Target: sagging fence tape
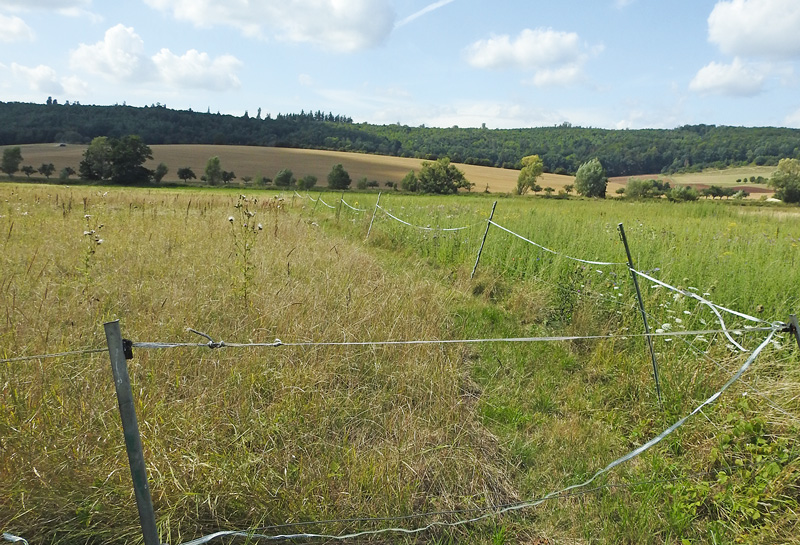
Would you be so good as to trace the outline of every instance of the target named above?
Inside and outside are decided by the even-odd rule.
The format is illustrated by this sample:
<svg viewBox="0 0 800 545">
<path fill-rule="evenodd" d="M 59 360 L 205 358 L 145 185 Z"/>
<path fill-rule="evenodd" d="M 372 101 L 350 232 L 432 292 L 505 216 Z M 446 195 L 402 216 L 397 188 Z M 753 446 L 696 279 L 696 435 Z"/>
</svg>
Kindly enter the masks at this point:
<svg viewBox="0 0 800 545">
<path fill-rule="evenodd" d="M 182 544 L 183 545 L 203 545 L 221 537 L 242 537 L 252 539 L 271 541 L 279 541 L 295 539 L 324 539 L 341 541 L 363 537 L 395 533 L 409 535 L 420 534 L 438 527 L 456 527 L 474 523 L 507 513 L 535 507 L 549 500 L 563 496 L 575 490 L 587 487 L 599 477 L 619 466 L 637 457 L 662 441 L 708 405 L 714 402 L 749 369 L 761 352 L 770 342 L 778 330 L 774 328 L 761 344 L 752 352 L 744 363 L 732 377 L 716 392 L 696 407 L 691 412 L 674 423 L 654 438 L 603 467 L 585 481 L 549 493 L 541 498 L 508 505 L 501 508 L 487 507 L 484 513 L 480 516 L 453 522 L 436 521 L 426 525 L 414 528 L 387 528 L 349 533 L 340 535 L 305 533 L 272 535 L 260 534 L 255 531 L 246 531 L 238 530 L 217 532 Z"/>
<path fill-rule="evenodd" d="M 489 219 L 489 224 L 493 225 L 506 232 L 521 239 L 522 240 L 552 254 L 561 256 L 574 261 L 592 265 L 603 266 L 609 266 L 626 265 L 625 263 L 617 262 L 610 262 L 586 260 L 569 256 L 548 248 L 529 239 Z"/>
<path fill-rule="evenodd" d="M 698 295 L 690 291 L 684 291 L 654 278 L 653 277 L 630 267 L 631 272 L 659 285 L 667 288 L 678 293 L 697 300 L 708 307 L 717 317 L 726 337 L 730 343 L 742 352 L 748 351 L 732 337 L 727 330 L 724 320 L 719 310 L 731 313 L 744 319 L 758 323 L 767 323 L 766 321 L 717 305 Z"/>
<path fill-rule="evenodd" d="M 4 540 L 13 543 L 21 543 L 25 545 L 28 545 L 28 541 L 25 539 L 21 537 L 8 533 L 3 532 L 2 536 Z"/>
<path fill-rule="evenodd" d="M 395 216 L 388 211 L 380 205 L 376 205 L 376 208 L 380 209 L 388 216 L 396 221 L 397 221 L 408 226 L 422 230 L 433 231 L 459 231 L 471 228 L 477 224 L 474 224 L 462 227 L 451 228 L 447 228 L 431 227 L 415 225 L 401 219 Z"/>
<path fill-rule="evenodd" d="M 348 203 L 343 199 L 340 199 L 340 202 L 349 208 L 355 211 L 360 212 L 365 212 L 368 210 L 364 209 L 361 209 L 353 206 Z"/>
</svg>

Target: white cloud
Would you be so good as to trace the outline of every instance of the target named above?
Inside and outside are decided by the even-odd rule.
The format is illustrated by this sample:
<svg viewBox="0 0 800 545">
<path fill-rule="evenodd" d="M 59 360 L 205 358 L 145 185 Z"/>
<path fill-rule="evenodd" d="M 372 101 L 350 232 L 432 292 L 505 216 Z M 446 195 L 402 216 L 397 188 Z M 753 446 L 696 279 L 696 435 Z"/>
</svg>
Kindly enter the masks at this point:
<svg viewBox="0 0 800 545">
<path fill-rule="evenodd" d="M 177 56 L 167 49 L 163 49 L 154 56 L 153 60 L 161 80 L 171 86 L 178 88 L 199 88 L 220 91 L 240 87 L 240 81 L 235 73 L 241 68 L 242 64 L 237 58 L 229 55 L 220 56 L 213 59 L 206 53 L 202 53 L 193 49 L 181 56 Z"/>
<path fill-rule="evenodd" d="M 83 8 L 87 7 L 91 4 L 91 0 L 0 0 L 0 7 L 15 10 L 24 10 L 26 11 L 38 9 L 47 10 L 54 10 L 78 8 Z"/>
<path fill-rule="evenodd" d="M 0 42 L 7 42 L 30 41 L 34 40 L 34 34 L 32 30 L 21 18 L 14 16 L 6 16 L 0 13 Z"/>
<path fill-rule="evenodd" d="M 119 24 L 106 31 L 103 40 L 92 45 L 80 44 L 76 50 L 72 52 L 70 62 L 73 69 L 80 69 L 91 73 L 103 75 L 115 80 L 136 82 L 149 78 L 153 71 L 149 60 L 144 53 L 144 43 L 140 36 L 136 34 L 133 28 Z"/>
<path fill-rule="evenodd" d="M 41 65 L 31 68 L 16 63 L 12 63 L 12 71 L 15 77 L 19 78 L 27 82 L 31 89 L 35 91 L 51 94 L 59 94 L 63 93 L 64 89 L 63 85 L 59 82 L 56 71 L 49 66 Z"/>
<path fill-rule="evenodd" d="M 571 85 L 584 80 L 583 67 L 590 57 L 598 54 L 603 50 L 602 46 L 590 47 L 583 43 L 575 32 L 558 31 L 551 29 L 525 29 L 513 40 L 509 35 L 502 35 L 475 42 L 466 49 L 467 60 L 473 67 L 487 69 L 510 69 L 531 70 L 536 73 L 529 82 L 538 86 L 558 86 Z"/>
<path fill-rule="evenodd" d="M 635 2 L 637 0 L 615 0 L 614 4 L 616 8 L 621 9 L 622 9 Z"/>
<path fill-rule="evenodd" d="M 223 55 L 213 58 L 206 53 L 192 49 L 179 56 L 167 49 L 163 49 L 151 57 L 146 54 L 144 41 L 132 28 L 119 24 L 107 30 L 103 40 L 92 45 L 82 44 L 71 54 L 70 63 L 73 69 L 101 75 L 112 81 L 132 83 L 160 82 L 170 87 L 179 89 L 196 88 L 219 91 L 240 87 L 237 71 L 242 67 L 241 61 L 230 55 Z"/>
<path fill-rule="evenodd" d="M 70 97 L 80 97 L 85 96 L 88 92 L 88 86 L 86 82 L 75 76 L 59 77 L 56 71 L 51 67 L 44 65 L 39 65 L 33 68 L 20 65 L 13 62 L 11 68 L 13 76 L 22 83 L 26 83 L 34 91 L 54 95 L 67 95 Z"/>
<path fill-rule="evenodd" d="M 760 67 L 745 64 L 742 60 L 736 57 L 731 64 L 724 64 L 712 62 L 700 69 L 688 86 L 691 90 L 704 94 L 709 94 L 748 97 L 755 96 L 762 92 L 765 79 L 765 70 Z"/>
<path fill-rule="evenodd" d="M 176 19 L 189 21 L 198 26 L 209 27 L 221 24 L 236 27 L 249 37 L 273 37 L 290 42 L 311 43 L 329 49 L 343 52 L 360 50 L 376 46 L 384 42 L 394 27 L 395 16 L 390 0 L 277 0 L 217 2 L 210 0 L 144 0 L 148 5 L 159 10 L 171 12 Z"/>
<path fill-rule="evenodd" d="M 94 22 L 101 20 L 101 17 L 86 10 L 91 4 L 91 0 L 0 0 L 0 8 L 4 8 L 10 11 L 16 12 L 40 10 L 49 12 L 54 11 L 62 15 L 74 17 L 86 16 Z"/>
<path fill-rule="evenodd" d="M 496 36 L 486 40 L 481 40 L 468 47 L 467 51 L 469 63 L 478 68 L 512 68 L 535 69 L 578 61 L 583 54 L 578 34 L 547 29 L 524 29 L 518 37 L 512 40 L 509 35 Z"/>
<path fill-rule="evenodd" d="M 298 77 L 298 83 L 303 86 L 306 87 L 311 87 L 314 83 L 313 77 L 308 74 L 300 74 Z"/>
<path fill-rule="evenodd" d="M 708 19 L 709 41 L 717 45 L 723 53 L 740 56 L 762 56 L 774 58 L 783 58 L 800 57 L 800 3 L 796 0 L 723 0 L 716 4 Z"/>
</svg>

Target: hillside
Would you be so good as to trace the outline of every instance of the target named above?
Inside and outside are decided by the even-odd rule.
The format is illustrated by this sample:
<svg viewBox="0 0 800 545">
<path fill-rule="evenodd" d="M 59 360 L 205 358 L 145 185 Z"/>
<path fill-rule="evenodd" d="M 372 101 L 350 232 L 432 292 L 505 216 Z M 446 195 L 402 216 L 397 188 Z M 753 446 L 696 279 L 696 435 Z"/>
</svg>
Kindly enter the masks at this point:
<svg viewBox="0 0 800 545">
<path fill-rule="evenodd" d="M 518 168 L 523 156 L 540 154 L 549 173 L 573 174 L 582 163 L 598 157 L 611 177 L 660 173 L 695 172 L 703 169 L 750 165 L 775 165 L 783 157 L 800 157 L 800 130 L 768 127 L 752 128 L 705 125 L 686 126 L 674 129 L 610 130 L 568 126 L 498 130 L 453 127 L 448 129 L 391 125 L 355 124 L 349 117 L 318 112 L 271 116 L 267 113 L 263 118 L 172 110 L 160 105 L 150 107 L 65 105 L 54 104 L 0 103 L 0 145 L 14 145 L 46 142 L 87 143 L 96 136 L 120 137 L 129 134 L 138 134 L 150 145 L 175 144 L 239 145 L 354 152 L 419 159 L 447 156 L 454 162 L 473 165 Z"/>
<path fill-rule="evenodd" d="M 239 182 L 245 175 L 254 178 L 261 176 L 272 178 L 278 170 L 285 168 L 291 169 L 297 178 L 309 175 L 317 176 L 320 186 L 324 186 L 327 175 L 334 164 L 341 163 L 354 181 L 363 177 L 379 182 L 382 189 L 387 181 L 399 182 L 409 170 L 419 170 L 423 161 L 419 159 L 392 157 L 356 153 L 265 147 L 210 145 L 152 145 L 154 159 L 146 164 L 150 169 L 163 162 L 171 169 L 164 181 L 178 181 L 176 174 L 178 168 L 189 167 L 200 177 L 209 157 L 219 156 L 223 169 L 235 171 Z M 24 163 L 36 166 L 51 162 L 55 165 L 57 172 L 66 166 L 77 167 L 87 146 L 81 145 L 30 144 L 21 146 Z M 519 171 L 472 165 L 460 165 L 468 180 L 476 185 L 473 191 L 482 191 L 488 186 L 491 192 L 507 193 L 514 191 Z M 558 189 L 573 182 L 573 177 L 563 175 L 545 174 L 540 182 L 543 187 L 549 186 Z"/>
</svg>

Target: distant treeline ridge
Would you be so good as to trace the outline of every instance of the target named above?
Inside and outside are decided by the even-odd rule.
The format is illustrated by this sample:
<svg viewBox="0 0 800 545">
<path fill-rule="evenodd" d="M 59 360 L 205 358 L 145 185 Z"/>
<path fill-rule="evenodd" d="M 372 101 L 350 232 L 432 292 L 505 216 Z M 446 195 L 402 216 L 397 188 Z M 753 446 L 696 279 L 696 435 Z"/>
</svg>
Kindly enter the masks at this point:
<svg viewBox="0 0 800 545">
<path fill-rule="evenodd" d="M 262 116 L 260 108 L 256 116 L 237 116 L 168 109 L 160 104 L 146 107 L 59 104 L 49 99 L 47 104 L 17 103 L 0 103 L 0 146 L 50 142 L 87 143 L 97 135 L 118 138 L 132 134 L 140 135 L 147 144 L 198 144 L 243 145 L 332 150 L 429 159 L 449 157 L 451 162 L 520 169 L 522 157 L 535 154 L 542 158 L 546 172 L 572 174 L 586 161 L 598 157 L 609 176 L 623 176 L 683 172 L 743 165 L 776 165 L 781 158 L 800 158 L 800 129 L 762 127 L 754 128 L 702 125 L 685 126 L 674 129 L 615 130 L 575 127 L 566 123 L 558 126 L 526 129 L 437 128 L 384 125 L 356 124 L 350 117 L 317 111 Z"/>
</svg>

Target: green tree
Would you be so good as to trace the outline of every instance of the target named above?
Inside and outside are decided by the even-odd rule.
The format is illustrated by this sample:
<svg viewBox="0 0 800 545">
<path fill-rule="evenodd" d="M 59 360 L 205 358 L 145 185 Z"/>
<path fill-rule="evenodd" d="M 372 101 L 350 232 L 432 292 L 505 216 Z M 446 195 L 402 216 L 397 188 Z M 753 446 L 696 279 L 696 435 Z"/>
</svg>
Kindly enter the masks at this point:
<svg viewBox="0 0 800 545">
<path fill-rule="evenodd" d="M 147 182 L 152 178 L 152 171 L 144 167 L 144 163 L 153 157 L 151 148 L 137 135 L 128 135 L 118 139 L 110 140 L 111 148 L 111 181 L 118 184 L 139 184 Z"/>
<path fill-rule="evenodd" d="M 183 167 L 178 169 L 177 175 L 179 179 L 185 182 L 191 179 L 196 179 L 196 175 L 190 167 Z"/>
<path fill-rule="evenodd" d="M 236 177 L 235 173 L 232 171 L 227 171 L 223 170 L 222 173 L 222 181 L 226 184 L 227 184 L 234 180 Z"/>
<path fill-rule="evenodd" d="M 161 162 L 156 168 L 153 172 L 152 177 L 153 175 L 153 181 L 157 184 L 161 183 L 165 175 L 168 173 L 169 169 L 165 163 Z"/>
<path fill-rule="evenodd" d="M 673 188 L 666 192 L 667 199 L 672 202 L 697 201 L 700 195 L 700 194 L 697 190 L 689 186 L 680 186 Z"/>
<path fill-rule="evenodd" d="M 769 181 L 769 185 L 776 189 L 776 198 L 788 203 L 795 203 L 800 202 L 800 160 L 796 159 L 784 158 L 779 161 L 777 169 L 773 174 Z"/>
<path fill-rule="evenodd" d="M 85 180 L 96 181 L 106 180 L 110 178 L 111 174 L 112 148 L 111 143 L 107 137 L 100 136 L 93 139 L 85 151 L 78 170 L 81 178 Z"/>
<path fill-rule="evenodd" d="M 544 166 L 542 161 L 538 155 L 530 155 L 522 158 L 521 162 L 523 166 L 518 177 L 516 191 L 517 195 L 524 195 L 529 190 L 533 188 L 537 183 L 538 178 L 543 174 Z"/>
<path fill-rule="evenodd" d="M 599 159 L 595 158 L 581 165 L 576 172 L 575 187 L 578 193 L 587 197 L 596 197 L 605 198 L 607 183 L 608 182 L 605 171 Z"/>
<path fill-rule="evenodd" d="M 332 168 L 327 177 L 328 185 L 329 189 L 342 189 L 340 190 L 348 189 L 352 181 L 348 172 L 344 169 L 342 164 L 335 164 Z"/>
<path fill-rule="evenodd" d="M 219 185 L 222 180 L 222 170 L 219 157 L 217 156 L 212 156 L 207 162 L 204 173 L 206 181 L 211 185 Z"/>
<path fill-rule="evenodd" d="M 565 185 L 563 188 L 566 194 L 569 195 L 573 190 L 574 192 L 574 185 L 572 184 L 567 184 L 569 185 Z"/>
<path fill-rule="evenodd" d="M 426 161 L 422 163 L 422 167 L 418 175 L 419 183 L 419 187 L 422 192 L 443 194 L 456 193 L 459 188 L 465 188 L 469 187 L 469 183 L 462 172 L 445 157 L 433 162 Z"/>
<path fill-rule="evenodd" d="M 304 190 L 311 189 L 316 185 L 318 180 L 316 176 L 312 175 L 308 175 L 298 180 L 297 185 L 299 189 Z"/>
<path fill-rule="evenodd" d="M 68 166 L 63 168 L 60 172 L 59 177 L 62 180 L 68 180 L 71 176 L 76 174 L 77 172 L 71 167 Z"/>
<path fill-rule="evenodd" d="M 366 190 L 368 186 L 368 180 L 366 176 L 364 176 L 358 180 L 356 185 L 357 189 L 362 190 Z"/>
<path fill-rule="evenodd" d="M 3 150 L 2 162 L 0 164 L 0 169 L 7 174 L 12 179 L 14 174 L 18 171 L 23 158 L 21 153 L 21 149 L 18 145 L 14 147 L 10 147 Z"/>
<path fill-rule="evenodd" d="M 30 165 L 26 165 L 21 168 L 21 170 L 29 179 L 32 174 L 36 173 L 36 169 L 32 166 Z"/>
<path fill-rule="evenodd" d="M 280 187 L 290 187 L 292 184 L 294 178 L 293 173 L 290 169 L 283 168 L 275 176 L 273 180 L 275 186 Z"/>
<path fill-rule="evenodd" d="M 401 186 L 402 190 L 406 191 L 415 192 L 419 190 L 419 181 L 416 174 L 413 170 L 410 170 L 404 177 L 401 181 Z"/>
<path fill-rule="evenodd" d="M 38 172 L 43 175 L 48 179 L 55 171 L 55 167 L 53 163 L 42 163 L 42 165 L 38 168 Z"/>
</svg>

